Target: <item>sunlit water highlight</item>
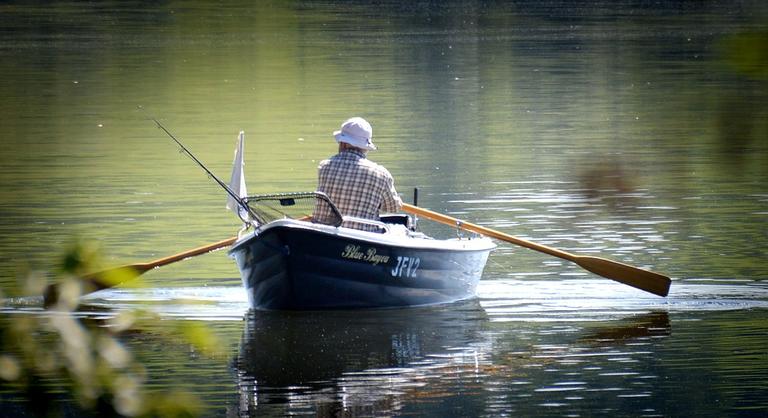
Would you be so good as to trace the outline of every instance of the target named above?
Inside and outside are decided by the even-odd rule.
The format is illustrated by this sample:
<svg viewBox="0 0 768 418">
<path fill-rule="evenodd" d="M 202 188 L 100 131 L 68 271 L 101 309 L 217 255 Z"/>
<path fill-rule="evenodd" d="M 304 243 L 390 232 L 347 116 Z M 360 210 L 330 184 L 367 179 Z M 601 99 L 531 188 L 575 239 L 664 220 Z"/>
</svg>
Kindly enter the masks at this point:
<svg viewBox="0 0 768 418">
<path fill-rule="evenodd" d="M 478 288 L 477 300 L 493 321 L 541 321 L 548 322 L 596 320 L 610 319 L 649 311 L 684 312 L 754 309 L 768 308 L 768 286 L 758 283 L 748 285 L 736 284 L 707 284 L 673 282 L 668 298 L 660 298 L 620 284 L 598 279 L 548 280 L 544 278 L 535 280 L 482 280 Z M 164 317 L 218 321 L 225 320 L 242 320 L 249 310 L 246 293 L 241 286 L 185 287 L 141 289 L 109 289 L 85 296 L 80 302 L 87 307 L 86 314 L 102 307 L 108 312 L 139 308 L 146 309 Z M 45 314 L 40 297 L 5 298 L 3 312 L 10 313 L 21 311 L 28 313 L 38 311 Z"/>
<path fill-rule="evenodd" d="M 669 296 L 664 298 L 646 294 L 631 287 L 601 279 L 550 280 L 540 278 L 535 280 L 485 279 L 480 282 L 476 299 L 491 321 L 521 321 L 548 322 L 604 320 L 651 312 L 686 313 L 737 310 L 768 309 L 768 286 L 762 283 L 746 284 L 712 284 L 673 282 Z M 247 296 L 241 286 L 212 286 L 138 289 L 108 289 L 84 297 L 81 303 L 89 308 L 88 313 L 103 307 L 108 312 L 140 308 L 156 313 L 162 317 L 211 321 L 242 320 L 249 310 Z M 44 314 L 41 297 L 5 299 L 4 313 L 12 313 L 21 310 L 25 313 L 39 311 Z"/>
</svg>

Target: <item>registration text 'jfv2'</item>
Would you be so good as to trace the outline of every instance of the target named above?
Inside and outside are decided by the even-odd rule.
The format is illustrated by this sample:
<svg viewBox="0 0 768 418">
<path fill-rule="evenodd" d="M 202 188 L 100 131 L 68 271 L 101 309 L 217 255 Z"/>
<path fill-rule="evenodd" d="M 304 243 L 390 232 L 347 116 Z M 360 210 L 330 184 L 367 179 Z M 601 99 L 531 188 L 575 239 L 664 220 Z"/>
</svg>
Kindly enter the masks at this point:
<svg viewBox="0 0 768 418">
<path fill-rule="evenodd" d="M 420 263 L 420 259 L 417 257 L 413 257 L 397 256 L 397 263 L 395 267 L 391 270 L 391 275 L 394 277 L 404 277 L 411 278 L 416 277 L 417 271 L 419 267 Z"/>
</svg>

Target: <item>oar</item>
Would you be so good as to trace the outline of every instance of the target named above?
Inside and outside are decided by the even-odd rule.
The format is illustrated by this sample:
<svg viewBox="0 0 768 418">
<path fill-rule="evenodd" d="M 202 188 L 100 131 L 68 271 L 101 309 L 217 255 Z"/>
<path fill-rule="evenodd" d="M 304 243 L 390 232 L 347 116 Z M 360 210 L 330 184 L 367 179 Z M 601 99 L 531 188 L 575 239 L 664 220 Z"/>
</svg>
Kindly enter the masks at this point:
<svg viewBox="0 0 768 418">
<path fill-rule="evenodd" d="M 237 237 L 233 237 L 221 241 L 185 251 L 174 255 L 169 256 L 145 263 L 137 263 L 113 268 L 89 274 L 82 277 L 83 285 L 82 295 L 109 288 L 133 279 L 150 270 L 192 257 L 210 252 L 230 245 L 236 241 Z M 48 307 L 54 304 L 58 301 L 60 291 L 59 284 L 52 284 L 46 288 L 43 295 L 44 299 L 44 306 Z"/>
<path fill-rule="evenodd" d="M 670 278 L 658 273 L 603 258 L 578 255 L 535 243 L 519 238 L 488 228 L 459 220 L 455 218 L 425 209 L 404 203 L 403 210 L 413 214 L 462 229 L 538 251 L 573 262 L 585 269 L 596 274 L 660 296 L 667 296 L 671 282 Z"/>
</svg>

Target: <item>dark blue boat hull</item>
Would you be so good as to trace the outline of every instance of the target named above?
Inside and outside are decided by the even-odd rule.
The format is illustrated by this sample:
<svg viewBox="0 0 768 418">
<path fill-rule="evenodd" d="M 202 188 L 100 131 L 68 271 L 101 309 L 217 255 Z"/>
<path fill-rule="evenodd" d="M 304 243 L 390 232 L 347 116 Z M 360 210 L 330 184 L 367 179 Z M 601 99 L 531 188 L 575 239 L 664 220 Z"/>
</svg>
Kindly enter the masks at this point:
<svg viewBox="0 0 768 418">
<path fill-rule="evenodd" d="M 377 241 L 374 233 L 372 239 L 329 233 L 321 228 L 296 226 L 300 223 L 287 223 L 265 228 L 235 244 L 229 253 L 238 264 L 251 307 L 255 309 L 290 310 L 378 308 L 427 305 L 452 302 L 473 297 L 488 256 L 494 245 L 488 241 L 480 245 L 457 245 L 455 249 L 400 245 Z"/>
</svg>

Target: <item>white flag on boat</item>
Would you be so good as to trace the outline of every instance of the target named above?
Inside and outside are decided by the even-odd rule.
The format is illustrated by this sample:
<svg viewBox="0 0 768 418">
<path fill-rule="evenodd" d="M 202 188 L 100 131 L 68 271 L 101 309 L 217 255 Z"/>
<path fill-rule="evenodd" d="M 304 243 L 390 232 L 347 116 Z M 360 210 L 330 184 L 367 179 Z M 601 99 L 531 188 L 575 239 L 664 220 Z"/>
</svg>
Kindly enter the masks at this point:
<svg viewBox="0 0 768 418">
<path fill-rule="evenodd" d="M 244 142 L 244 131 L 240 131 L 235 153 L 229 187 L 238 197 L 243 198 L 247 196 L 247 192 L 244 174 L 244 162 L 243 158 Z M 248 216 L 247 212 L 232 196 L 228 196 L 226 207 L 231 210 L 242 219 L 247 220 Z"/>
</svg>

